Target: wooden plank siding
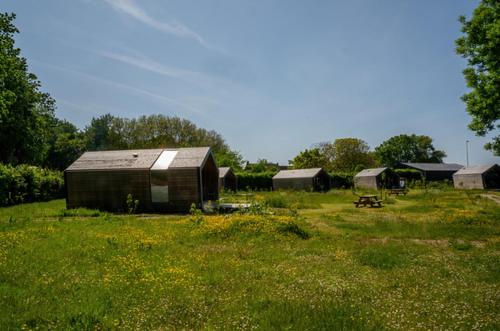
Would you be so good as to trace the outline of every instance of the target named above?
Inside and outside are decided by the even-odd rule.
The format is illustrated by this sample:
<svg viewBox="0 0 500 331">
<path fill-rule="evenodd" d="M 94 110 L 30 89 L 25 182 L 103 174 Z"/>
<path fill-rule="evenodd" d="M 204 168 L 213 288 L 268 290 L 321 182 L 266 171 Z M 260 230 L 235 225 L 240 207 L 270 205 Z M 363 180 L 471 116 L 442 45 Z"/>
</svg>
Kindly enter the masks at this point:
<svg viewBox="0 0 500 331">
<path fill-rule="evenodd" d="M 67 192 L 67 208 L 74 208 L 82 207 L 112 211 L 126 211 L 127 208 L 126 203 L 127 195 L 132 194 L 134 200 L 139 200 L 138 211 L 148 211 L 152 210 L 151 200 L 150 181 L 149 170 L 121 170 L 119 171 L 70 171 L 65 173 Z"/>
</svg>

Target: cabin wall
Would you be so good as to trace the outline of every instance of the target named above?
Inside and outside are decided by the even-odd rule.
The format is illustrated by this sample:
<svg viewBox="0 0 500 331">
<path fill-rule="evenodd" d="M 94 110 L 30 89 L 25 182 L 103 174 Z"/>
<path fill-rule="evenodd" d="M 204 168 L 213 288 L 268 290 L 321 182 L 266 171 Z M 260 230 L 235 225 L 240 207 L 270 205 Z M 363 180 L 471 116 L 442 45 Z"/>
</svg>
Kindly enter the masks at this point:
<svg viewBox="0 0 500 331">
<path fill-rule="evenodd" d="M 134 200 L 139 200 L 138 211 L 152 211 L 150 188 L 149 170 L 111 170 L 109 171 L 69 171 L 65 172 L 65 181 L 67 193 L 67 208 L 77 208 L 81 207 L 111 211 L 121 212 L 125 212 L 127 209 L 126 201 L 128 194 L 132 194 Z"/>
<path fill-rule="evenodd" d="M 378 180 L 376 176 L 363 176 L 361 177 L 354 177 L 354 182 L 355 188 L 372 189 L 378 189 L 380 185 Z"/>
<path fill-rule="evenodd" d="M 219 180 L 219 189 L 224 189 L 230 191 L 237 191 L 237 178 L 235 174 L 231 171 L 229 171 L 226 175 L 225 177 L 220 177 Z"/>
<path fill-rule="evenodd" d="M 453 178 L 454 183 L 454 187 L 460 189 L 483 189 L 484 187 L 483 178 L 482 174 L 466 174 L 462 175 L 458 174 L 460 175 L 454 175 Z"/>
<path fill-rule="evenodd" d="M 495 166 L 494 168 L 484 174 L 484 178 L 485 188 L 490 189 L 500 189 L 500 168 L 499 166 Z"/>
<path fill-rule="evenodd" d="M 285 189 L 298 190 L 302 190 L 311 191 L 314 189 L 313 180 L 312 178 L 275 178 L 277 179 L 273 179 L 273 189 L 276 190 Z"/>
<path fill-rule="evenodd" d="M 168 204 L 156 207 L 161 209 L 157 211 L 185 212 L 188 212 L 192 203 L 196 203 L 197 207 L 201 207 L 200 183 L 199 168 L 171 168 L 166 171 L 167 175 L 168 188 L 169 192 L 169 199 Z"/>
<path fill-rule="evenodd" d="M 202 184 L 203 192 L 203 201 L 214 201 L 218 200 L 219 196 L 219 171 L 216 165 L 215 161 L 211 155 L 210 155 L 206 161 L 201 171 Z"/>
</svg>

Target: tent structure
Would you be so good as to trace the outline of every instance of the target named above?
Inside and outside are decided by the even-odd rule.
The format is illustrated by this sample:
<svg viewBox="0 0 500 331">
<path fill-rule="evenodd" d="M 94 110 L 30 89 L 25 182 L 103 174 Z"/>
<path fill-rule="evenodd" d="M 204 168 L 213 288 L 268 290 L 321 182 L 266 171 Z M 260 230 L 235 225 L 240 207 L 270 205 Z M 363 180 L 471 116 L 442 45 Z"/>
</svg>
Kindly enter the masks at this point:
<svg viewBox="0 0 500 331">
<path fill-rule="evenodd" d="M 237 189 L 237 178 L 235 174 L 230 167 L 219 167 L 219 189 L 222 189 L 232 191 L 236 191 Z"/>
<path fill-rule="evenodd" d="M 86 152 L 65 170 L 66 198 L 67 208 L 85 207 L 119 212 L 127 210 L 126 202 L 128 194 L 132 195 L 133 200 L 139 200 L 138 210 L 142 212 L 188 212 L 192 203 L 202 208 L 205 201 L 218 200 L 218 169 L 213 155 L 209 147 L 194 148 L 127 150 Z"/>
<path fill-rule="evenodd" d="M 273 190 L 286 189 L 316 191 L 328 191 L 330 188 L 330 177 L 322 168 L 314 168 L 310 169 L 281 170 L 273 177 Z"/>
<path fill-rule="evenodd" d="M 454 187 L 460 189 L 500 189 L 500 166 L 496 164 L 491 165 L 482 165 L 476 166 L 466 167 L 458 171 L 453 175 Z"/>
<path fill-rule="evenodd" d="M 399 176 L 390 169 L 386 167 L 381 168 L 375 168 L 365 169 L 360 172 L 354 176 L 354 184 L 356 188 L 373 189 L 390 188 L 394 188 L 399 187 Z"/>
<path fill-rule="evenodd" d="M 397 166 L 400 168 L 407 169 L 415 169 L 421 171 L 423 176 L 427 181 L 452 180 L 454 173 L 463 168 L 463 165 L 456 164 L 436 163 L 401 163 Z"/>
</svg>

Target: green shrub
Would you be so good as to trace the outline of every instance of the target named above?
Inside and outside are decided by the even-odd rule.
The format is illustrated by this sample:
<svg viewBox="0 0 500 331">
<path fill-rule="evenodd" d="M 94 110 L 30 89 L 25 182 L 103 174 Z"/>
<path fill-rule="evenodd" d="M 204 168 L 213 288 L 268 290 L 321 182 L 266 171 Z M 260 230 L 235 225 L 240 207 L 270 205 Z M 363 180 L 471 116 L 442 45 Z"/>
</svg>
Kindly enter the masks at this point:
<svg viewBox="0 0 500 331">
<path fill-rule="evenodd" d="M 354 183 L 353 181 L 354 175 L 350 173 L 330 173 L 331 179 L 331 188 L 349 188 L 353 187 Z"/>
<path fill-rule="evenodd" d="M 238 181 L 238 188 L 246 190 L 272 190 L 273 184 L 272 179 L 276 172 L 263 172 L 257 173 L 241 172 L 237 173 Z"/>
<path fill-rule="evenodd" d="M 44 201 L 52 199 L 64 197 L 64 181 L 62 172 L 50 170 L 28 165 L 19 165 L 15 167 L 10 165 L 0 164 L 0 205 L 4 206 L 27 202 Z"/>
</svg>

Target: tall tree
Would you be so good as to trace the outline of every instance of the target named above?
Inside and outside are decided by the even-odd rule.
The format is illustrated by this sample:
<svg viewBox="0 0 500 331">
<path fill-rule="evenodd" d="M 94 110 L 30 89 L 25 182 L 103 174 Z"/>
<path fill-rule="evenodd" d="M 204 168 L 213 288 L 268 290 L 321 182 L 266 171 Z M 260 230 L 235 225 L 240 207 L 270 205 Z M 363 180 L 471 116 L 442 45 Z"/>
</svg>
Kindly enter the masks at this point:
<svg viewBox="0 0 500 331">
<path fill-rule="evenodd" d="M 48 142 L 50 147 L 49 148 L 47 157 L 44 163 L 44 166 L 54 169 L 63 170 L 69 166 L 74 161 L 84 152 L 86 148 L 83 133 L 78 130 L 74 125 L 67 121 L 54 118 L 50 126 L 51 128 L 51 134 Z"/>
<path fill-rule="evenodd" d="M 432 143 L 432 138 L 424 135 L 409 135 L 403 134 L 392 137 L 385 141 L 379 146 L 375 148 L 375 154 L 378 160 L 385 166 L 394 167 L 400 162 L 413 162 L 436 163 L 440 163 L 447 154 L 443 151 L 435 149 Z"/>
<path fill-rule="evenodd" d="M 471 19 L 467 20 L 465 16 L 458 18 L 462 24 L 462 32 L 465 34 L 456 40 L 456 49 L 457 53 L 468 60 L 468 66 L 463 72 L 467 85 L 472 90 L 461 97 L 465 103 L 467 111 L 472 118 L 469 128 L 474 131 L 477 135 L 482 136 L 489 132 L 500 128 L 500 124 L 497 124 L 500 119 L 500 0 L 483 0 L 474 11 Z M 492 151 L 495 155 L 500 156 L 500 134 L 484 147 Z"/>
<path fill-rule="evenodd" d="M 17 164 L 22 163 L 42 164 L 46 158 L 49 148 L 48 140 L 50 135 L 49 125 L 54 116 L 54 101 L 48 94 L 40 92 L 40 83 L 35 75 L 29 72 L 26 59 L 22 57 L 20 49 L 15 47 L 14 34 L 19 32 L 13 23 L 16 14 L 0 13 L 0 162 Z"/>
<path fill-rule="evenodd" d="M 333 143 L 323 144 L 324 153 L 329 161 L 331 171 L 351 173 L 366 168 L 373 167 L 376 163 L 370 151 L 370 149 L 366 142 L 357 138 L 341 138 L 335 140 Z"/>
<path fill-rule="evenodd" d="M 217 159 L 221 161 L 219 165 L 224 166 L 230 166 L 236 169 L 241 167 L 242 159 L 240 154 L 231 150 L 228 145 L 219 133 L 201 128 L 199 128 L 189 120 L 161 115 L 142 116 L 136 119 L 121 118 L 110 114 L 106 114 L 97 118 L 93 118 L 89 126 L 85 128 L 84 133 L 87 143 L 87 149 L 92 150 L 129 149 L 152 148 L 181 147 L 209 146 L 212 147 Z"/>
<path fill-rule="evenodd" d="M 328 161 L 325 155 L 320 148 L 313 148 L 311 149 L 307 149 L 301 152 L 290 162 L 291 166 L 295 169 L 316 168 L 328 168 Z"/>
</svg>

